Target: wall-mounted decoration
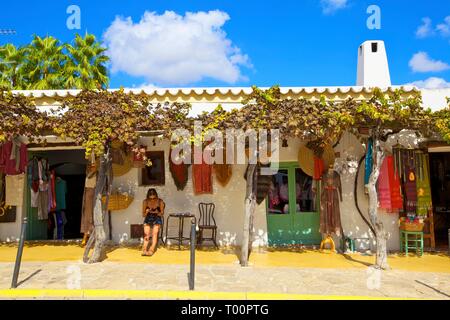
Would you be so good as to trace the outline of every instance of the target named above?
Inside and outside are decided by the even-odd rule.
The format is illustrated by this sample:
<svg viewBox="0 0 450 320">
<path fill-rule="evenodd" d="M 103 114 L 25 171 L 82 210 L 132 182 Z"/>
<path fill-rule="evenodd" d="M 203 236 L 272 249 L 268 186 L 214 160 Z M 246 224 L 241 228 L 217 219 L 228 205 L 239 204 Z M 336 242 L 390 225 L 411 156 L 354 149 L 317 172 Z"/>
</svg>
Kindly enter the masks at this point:
<svg viewBox="0 0 450 320">
<path fill-rule="evenodd" d="M 9 206 L 5 205 L 5 193 L 6 189 L 5 182 L 5 176 L 4 174 L 0 174 L 0 223 L 15 222 L 16 220 L 16 206 Z"/>
<path fill-rule="evenodd" d="M 141 169 L 141 184 L 146 186 L 151 185 L 165 185 L 165 170 L 164 151 L 147 151 L 146 154 L 147 159 L 151 161 L 151 166 L 146 166 Z"/>
<path fill-rule="evenodd" d="M 172 175 L 172 177 L 177 188 L 177 190 L 182 191 L 186 187 L 188 180 L 188 171 L 189 165 L 183 162 L 179 164 L 175 164 L 172 160 L 172 149 L 169 154 L 169 169 Z"/>
</svg>

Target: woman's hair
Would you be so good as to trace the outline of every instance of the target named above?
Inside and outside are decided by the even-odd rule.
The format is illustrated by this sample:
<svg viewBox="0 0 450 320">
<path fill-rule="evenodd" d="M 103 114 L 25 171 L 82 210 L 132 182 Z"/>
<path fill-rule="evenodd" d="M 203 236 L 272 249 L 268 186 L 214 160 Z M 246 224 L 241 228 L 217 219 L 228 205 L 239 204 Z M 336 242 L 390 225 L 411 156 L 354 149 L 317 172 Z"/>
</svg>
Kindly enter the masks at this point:
<svg viewBox="0 0 450 320">
<path fill-rule="evenodd" d="M 152 195 L 156 195 L 154 196 L 158 197 L 157 191 L 153 188 L 150 188 L 147 193 L 146 199 L 147 198 L 148 198 Z"/>
</svg>

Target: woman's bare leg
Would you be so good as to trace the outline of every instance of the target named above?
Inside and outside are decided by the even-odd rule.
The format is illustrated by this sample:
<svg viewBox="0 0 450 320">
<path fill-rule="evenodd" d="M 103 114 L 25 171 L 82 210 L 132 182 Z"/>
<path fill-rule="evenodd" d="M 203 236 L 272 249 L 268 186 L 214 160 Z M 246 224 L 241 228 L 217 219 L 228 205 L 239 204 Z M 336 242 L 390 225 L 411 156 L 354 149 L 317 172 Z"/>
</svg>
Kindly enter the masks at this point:
<svg viewBox="0 0 450 320">
<path fill-rule="evenodd" d="M 155 252 L 156 247 L 158 242 L 158 236 L 160 227 L 161 226 L 156 224 L 156 225 L 153 226 L 152 235 L 152 242 L 151 247 L 149 251 L 154 252 Z"/>
<path fill-rule="evenodd" d="M 142 250 L 143 254 L 147 254 L 147 249 L 149 244 L 150 232 L 150 226 L 146 224 L 145 226 L 144 224 L 144 240 Z"/>
</svg>

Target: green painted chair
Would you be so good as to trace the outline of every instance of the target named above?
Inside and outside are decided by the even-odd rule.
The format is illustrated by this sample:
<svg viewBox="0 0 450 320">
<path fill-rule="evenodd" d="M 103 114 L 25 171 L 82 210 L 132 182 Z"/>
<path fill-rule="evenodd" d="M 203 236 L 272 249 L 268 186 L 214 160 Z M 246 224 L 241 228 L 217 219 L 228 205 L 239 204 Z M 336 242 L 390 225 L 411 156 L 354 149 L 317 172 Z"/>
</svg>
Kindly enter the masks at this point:
<svg viewBox="0 0 450 320">
<path fill-rule="evenodd" d="M 424 251 L 424 233 L 420 231 L 410 231 L 400 230 L 400 252 L 403 253 L 404 251 L 407 256 L 408 254 L 409 249 L 414 249 L 416 253 L 420 256 L 422 256 Z"/>
</svg>

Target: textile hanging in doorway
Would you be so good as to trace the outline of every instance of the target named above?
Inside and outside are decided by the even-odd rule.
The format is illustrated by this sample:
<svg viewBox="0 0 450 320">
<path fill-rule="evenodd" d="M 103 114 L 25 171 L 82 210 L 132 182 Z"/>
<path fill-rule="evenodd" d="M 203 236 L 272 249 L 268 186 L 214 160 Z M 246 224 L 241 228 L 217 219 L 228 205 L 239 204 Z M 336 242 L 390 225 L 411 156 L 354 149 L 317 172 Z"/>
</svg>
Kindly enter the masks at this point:
<svg viewBox="0 0 450 320">
<path fill-rule="evenodd" d="M 370 176 L 372 172 L 373 162 L 373 141 L 370 137 L 368 140 L 366 156 L 365 161 L 365 168 L 364 185 L 367 185 L 369 182 Z"/>
<path fill-rule="evenodd" d="M 380 169 L 380 173 L 377 188 L 378 186 L 379 207 L 389 212 L 397 212 L 403 208 L 403 198 L 401 192 L 400 178 L 395 170 L 394 165 L 394 156 L 386 156 Z"/>
<path fill-rule="evenodd" d="M 25 176 L 25 174 L 20 174 L 18 175 L 7 175 L 5 178 L 6 191 L 5 198 L 5 206 L 22 206 L 24 198 Z"/>
<path fill-rule="evenodd" d="M 58 178 L 57 176 L 55 185 L 56 184 L 55 188 L 56 194 L 56 210 L 65 210 L 66 208 L 66 203 L 67 185 L 66 181 L 59 177 Z"/>
<path fill-rule="evenodd" d="M 417 202 L 416 170 L 415 165 L 415 161 L 414 150 L 402 150 L 402 154 L 401 159 L 402 159 L 403 183 L 405 209 L 406 213 L 416 214 Z"/>
<path fill-rule="evenodd" d="M 417 171 L 421 173 L 417 177 L 416 188 L 417 186 L 417 215 L 423 216 L 427 216 L 429 211 L 432 207 L 432 200 L 430 184 L 429 171 L 429 155 L 421 152 L 416 153 L 416 166 L 420 169 Z"/>
</svg>

